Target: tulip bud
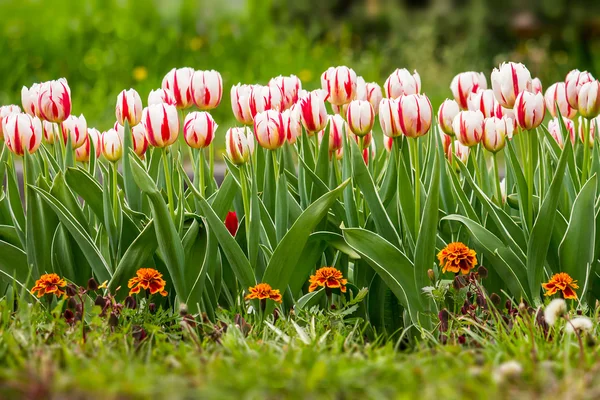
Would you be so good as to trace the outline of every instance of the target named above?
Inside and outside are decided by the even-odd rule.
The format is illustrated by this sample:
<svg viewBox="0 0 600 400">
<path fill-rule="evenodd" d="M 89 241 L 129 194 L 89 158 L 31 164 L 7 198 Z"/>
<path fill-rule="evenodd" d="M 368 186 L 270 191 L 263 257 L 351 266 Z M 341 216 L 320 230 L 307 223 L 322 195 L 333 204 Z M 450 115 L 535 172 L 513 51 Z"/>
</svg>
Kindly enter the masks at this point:
<svg viewBox="0 0 600 400">
<path fill-rule="evenodd" d="M 282 114 L 282 119 L 285 133 L 287 139 L 290 144 L 294 144 L 298 137 L 302 136 L 302 127 L 300 113 L 300 106 L 295 103 L 292 107 L 286 110 Z"/>
<path fill-rule="evenodd" d="M 60 133 L 59 132 L 59 125 L 55 123 L 53 123 L 46 121 L 42 121 L 43 137 L 47 144 L 53 144 L 56 138 L 58 138 Z"/>
<path fill-rule="evenodd" d="M 35 83 L 29 88 L 23 86 L 21 93 L 21 99 L 24 112 L 31 116 L 38 116 L 39 118 L 38 102 L 41 84 Z"/>
<path fill-rule="evenodd" d="M 255 137 L 259 145 L 269 150 L 274 150 L 280 147 L 285 143 L 286 138 L 286 133 L 284 128 L 282 116 L 280 112 L 276 110 L 267 110 L 256 114 L 254 118 L 254 129 Z"/>
<path fill-rule="evenodd" d="M 374 141 L 372 141 L 369 147 L 365 147 L 362 151 L 363 160 L 367 166 L 369 163 L 369 159 L 374 159 L 376 156 L 376 146 Z"/>
<path fill-rule="evenodd" d="M 326 100 L 335 105 L 341 105 L 349 103 L 356 95 L 357 76 L 353 69 L 344 66 L 341 66 L 328 69 L 322 78 L 325 84 L 323 88 L 327 94 Z"/>
<path fill-rule="evenodd" d="M 384 85 L 385 93 L 386 97 L 392 99 L 396 99 L 402 96 L 420 93 L 421 87 L 421 79 L 416 69 L 412 75 L 407 69 L 396 69 L 387 79 Z"/>
<path fill-rule="evenodd" d="M 299 92 L 302 88 L 301 82 L 299 78 L 293 74 L 289 76 L 280 76 L 273 78 L 269 81 L 269 85 L 274 85 L 278 87 L 281 91 L 283 95 L 283 104 L 282 109 L 287 110 L 298 101 Z"/>
<path fill-rule="evenodd" d="M 599 94 L 600 88 L 600 81 L 595 80 L 590 82 L 583 84 L 580 88 L 578 95 L 578 109 L 581 115 L 586 118 L 591 119 L 599 115 L 600 113 L 600 98 Z"/>
<path fill-rule="evenodd" d="M 324 129 L 327 123 L 327 113 L 324 101 L 324 95 L 322 91 L 318 90 L 309 92 L 299 99 L 300 112 L 302 123 L 309 136 Z"/>
<path fill-rule="evenodd" d="M 117 121 L 120 125 L 124 125 L 127 120 L 130 126 L 134 126 L 140 123 L 142 112 L 142 102 L 138 93 L 133 88 L 128 90 L 124 90 L 118 95 L 116 105 L 116 117 Z"/>
<path fill-rule="evenodd" d="M 89 161 L 91 153 L 91 144 L 93 144 L 95 150 L 96 160 L 100 155 L 102 151 L 100 137 L 100 133 L 97 129 L 93 128 L 88 128 L 88 134 L 85 138 L 83 145 L 75 149 L 75 157 L 78 162 L 82 162 L 84 163 Z"/>
<path fill-rule="evenodd" d="M 186 67 L 186 68 L 173 69 L 167 73 L 163 79 L 161 87 L 169 90 L 174 94 L 177 109 L 185 109 L 191 107 L 193 104 L 193 99 L 191 85 L 194 72 L 193 68 Z"/>
<path fill-rule="evenodd" d="M 346 131 L 345 127 L 346 123 L 342 117 L 338 115 L 328 116 L 329 136 L 329 141 L 328 145 L 329 153 L 331 154 L 338 150 L 338 149 L 342 147 L 342 141 Z M 325 130 L 318 133 L 319 144 L 321 143 L 325 133 Z"/>
<path fill-rule="evenodd" d="M 531 91 L 535 94 L 539 93 L 543 93 L 543 87 L 540 79 L 536 77 L 532 79 L 532 89 Z"/>
<path fill-rule="evenodd" d="M 441 105 L 438 111 L 438 121 L 441 131 L 448 135 L 453 136 L 455 135 L 452 125 L 453 121 L 456 116 L 460 111 L 458 103 L 454 100 L 446 99 Z"/>
<path fill-rule="evenodd" d="M 201 110 L 211 110 L 217 107 L 221 102 L 223 90 L 223 85 L 222 78 L 219 72 L 212 70 L 203 71 L 199 70 L 194 72 L 191 81 L 191 88 L 193 100 L 197 107 Z"/>
<path fill-rule="evenodd" d="M 582 143 L 588 143 L 589 147 L 593 147 L 596 129 L 600 128 L 600 116 L 587 121 L 581 116 L 578 119 L 578 135 Z M 587 131 L 589 127 L 589 132 Z"/>
<path fill-rule="evenodd" d="M 253 117 L 250 110 L 249 99 L 250 101 L 250 94 L 252 87 L 251 85 L 243 85 L 239 84 L 232 86 L 230 95 L 231 99 L 232 109 L 235 117 L 237 121 L 245 125 L 249 125 L 253 123 Z"/>
<path fill-rule="evenodd" d="M 365 100 L 352 100 L 349 104 L 346 116 L 350 130 L 355 134 L 359 136 L 364 136 L 370 132 L 375 122 L 375 113 L 371 104 Z"/>
<path fill-rule="evenodd" d="M 562 116 L 566 118 L 572 119 L 576 114 L 577 110 L 571 107 L 568 102 L 566 96 L 565 82 L 559 82 L 550 86 L 547 90 L 544 96 L 545 103 L 548 110 L 552 117 L 557 118 L 558 116 L 558 112 L 556 108 L 556 104 L 558 104 L 558 108 Z"/>
<path fill-rule="evenodd" d="M 383 140 L 384 146 L 385 149 L 389 152 L 391 152 L 393 146 L 394 140 L 394 138 L 392 137 L 384 136 Z"/>
<path fill-rule="evenodd" d="M 212 117 L 208 112 L 192 112 L 186 116 L 184 124 L 184 137 L 187 144 L 192 148 L 199 149 L 208 147 L 212 141 L 216 130 L 218 126 Z"/>
<path fill-rule="evenodd" d="M 275 85 L 270 86 L 254 85 L 250 88 L 249 101 L 250 113 L 253 119 L 257 113 L 269 110 L 274 110 L 278 111 L 282 109 L 283 103 L 283 95 L 280 88 Z"/>
<path fill-rule="evenodd" d="M 229 211 L 225 219 L 224 223 L 227 229 L 230 233 L 234 238 L 236 234 L 238 229 L 238 224 L 239 224 L 236 212 L 234 211 Z"/>
<path fill-rule="evenodd" d="M 513 125 L 511 119 L 491 117 L 484 120 L 484 126 L 482 138 L 482 145 L 489 151 L 495 153 L 503 149 L 506 143 L 506 137 L 512 137 L 512 133 Z"/>
<path fill-rule="evenodd" d="M 553 119 L 548 122 L 548 130 L 553 138 L 554 138 L 560 147 L 563 148 L 564 146 L 564 135 L 561 126 L 560 121 L 557 117 Z M 570 139 L 573 145 L 575 142 L 575 129 L 573 121 L 569 119 L 563 117 L 563 121 L 568 132 Z"/>
<path fill-rule="evenodd" d="M 101 135 L 101 144 L 102 152 L 104 156 L 107 160 L 112 162 L 116 162 L 121 159 L 122 155 L 122 139 L 118 132 L 114 129 L 110 129 Z"/>
<path fill-rule="evenodd" d="M 131 128 L 133 150 L 140 158 L 144 155 L 149 145 L 147 137 L 146 130 L 143 123 L 140 123 Z M 123 126 L 116 122 L 115 123 L 113 129 L 117 131 L 122 140 L 124 140 L 125 131 Z"/>
<path fill-rule="evenodd" d="M 2 130 L 4 133 L 6 144 L 10 151 L 19 156 L 23 156 L 26 150 L 30 154 L 34 153 L 39 147 L 41 143 L 42 133 L 42 128 L 40 119 L 36 117 L 32 117 L 27 114 L 21 113 L 16 114 L 11 114 L 2 119 Z"/>
<path fill-rule="evenodd" d="M 400 104 L 398 120 L 402 131 L 405 136 L 414 138 L 425 135 L 429 131 L 432 120 L 432 106 L 427 96 L 419 94 L 403 95 L 399 100 Z"/>
<path fill-rule="evenodd" d="M 474 146 L 480 142 L 483 133 L 484 117 L 480 111 L 461 111 L 455 118 L 453 122 L 453 128 L 458 140 L 462 144 L 469 147 Z"/>
<path fill-rule="evenodd" d="M 568 73 L 565 79 L 565 83 L 566 97 L 569 104 L 573 109 L 578 109 L 578 100 L 580 88 L 586 83 L 591 82 L 595 80 L 593 76 L 589 72 L 585 71 L 582 72 L 576 69 Z"/>
<path fill-rule="evenodd" d="M 517 124 L 522 128 L 526 130 L 530 130 L 539 126 L 544 119 L 545 111 L 544 98 L 541 93 L 535 94 L 528 92 L 523 92 L 518 95 L 514 105 L 514 111 L 516 115 Z"/>
<path fill-rule="evenodd" d="M 505 108 L 512 108 L 515 104 L 517 96 L 524 91 L 531 91 L 532 85 L 532 79 L 529 71 L 522 63 L 507 62 L 509 63 L 502 63 L 499 67 L 494 69 L 491 75 L 492 87 L 497 101 Z"/>
<path fill-rule="evenodd" d="M 148 106 L 156 104 L 161 104 L 176 105 L 176 100 L 173 92 L 167 89 L 161 89 L 153 90 L 149 93 L 148 100 Z"/>
<path fill-rule="evenodd" d="M 234 164 L 239 165 L 246 163 L 250 159 L 250 155 L 253 153 L 254 147 L 253 139 L 250 131 L 248 127 L 235 127 L 229 129 L 226 134 L 225 142 L 226 144 L 226 152 L 228 157 Z"/>
<path fill-rule="evenodd" d="M 497 103 L 492 90 L 486 89 L 484 90 L 480 90 L 479 92 L 471 94 L 468 100 L 468 109 L 472 111 L 481 111 L 485 118 L 493 116 L 496 110 Z"/>
<path fill-rule="evenodd" d="M 61 123 L 62 131 L 63 143 L 67 143 L 68 139 L 68 135 L 70 135 L 72 148 L 75 149 L 82 146 L 87 136 L 87 122 L 83 114 L 78 117 L 71 115 Z"/>
<path fill-rule="evenodd" d="M 0 140 L 4 139 L 4 135 L 2 127 L 2 122 L 7 116 L 15 114 L 20 114 L 21 112 L 20 107 L 19 107 L 15 105 L 6 105 L 8 106 L 4 106 L 0 107 Z"/>
<path fill-rule="evenodd" d="M 380 112 L 379 117 L 381 127 L 384 134 L 388 137 L 394 138 L 402 135 L 402 129 L 399 121 L 400 109 L 400 100 L 385 98 L 381 100 L 379 108 Z"/>
<path fill-rule="evenodd" d="M 438 130 L 441 138 L 441 143 L 443 148 L 444 154 L 448 152 L 448 149 L 452 143 L 453 140 L 452 137 L 444 133 L 440 130 Z"/>
<path fill-rule="evenodd" d="M 481 73 L 471 71 L 460 73 L 454 77 L 451 83 L 450 88 L 456 101 L 463 111 L 468 109 L 468 100 L 471 94 L 487 89 L 487 82 L 485 76 Z"/>
<path fill-rule="evenodd" d="M 50 122 L 54 122 L 59 123 L 64 121 L 71 115 L 71 93 L 68 85 L 66 79 L 62 78 L 61 79 L 42 83 L 39 89 L 39 93 L 37 103 L 37 108 L 36 113 L 39 113 L 40 118 Z"/>
<path fill-rule="evenodd" d="M 470 148 L 464 145 L 458 141 L 454 141 L 448 148 L 446 154 L 448 159 L 452 164 L 453 158 L 455 155 L 463 164 L 467 164 Z"/>
<path fill-rule="evenodd" d="M 142 122 L 145 127 L 148 141 L 152 146 L 162 148 L 173 144 L 178 138 L 180 126 L 178 113 L 175 106 L 164 104 L 155 104 L 144 109 L 142 115 Z"/>
</svg>

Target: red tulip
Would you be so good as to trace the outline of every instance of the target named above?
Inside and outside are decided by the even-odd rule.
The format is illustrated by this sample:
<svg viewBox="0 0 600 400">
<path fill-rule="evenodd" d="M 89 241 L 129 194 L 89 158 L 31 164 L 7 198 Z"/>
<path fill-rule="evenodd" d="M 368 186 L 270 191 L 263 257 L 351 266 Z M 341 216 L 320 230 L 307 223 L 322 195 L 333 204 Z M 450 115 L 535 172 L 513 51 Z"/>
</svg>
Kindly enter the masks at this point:
<svg viewBox="0 0 600 400">
<path fill-rule="evenodd" d="M 235 211 L 229 211 L 225 219 L 224 223 L 231 235 L 235 237 L 235 236 L 237 232 L 239 222 Z"/>
</svg>

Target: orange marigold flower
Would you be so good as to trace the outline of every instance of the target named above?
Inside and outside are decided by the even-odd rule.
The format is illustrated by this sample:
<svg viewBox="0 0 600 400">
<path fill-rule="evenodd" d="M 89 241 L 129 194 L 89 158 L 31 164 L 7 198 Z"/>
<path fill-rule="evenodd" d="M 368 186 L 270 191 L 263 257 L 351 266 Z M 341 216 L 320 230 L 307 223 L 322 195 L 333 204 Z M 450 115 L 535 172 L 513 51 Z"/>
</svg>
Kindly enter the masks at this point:
<svg viewBox="0 0 600 400">
<path fill-rule="evenodd" d="M 565 300 L 566 299 L 577 299 L 577 295 L 574 290 L 579 288 L 577 281 L 572 278 L 569 274 L 562 272 L 553 275 L 547 283 L 542 284 L 542 286 L 546 291 L 545 296 L 550 296 L 555 294 L 560 290 Z"/>
<path fill-rule="evenodd" d="M 255 299 L 263 300 L 270 299 L 281 304 L 282 300 L 282 296 L 278 289 L 273 289 L 269 284 L 265 283 L 260 283 L 255 286 L 249 288 L 249 294 L 245 298 L 246 300 Z"/>
<path fill-rule="evenodd" d="M 447 271 L 455 273 L 462 272 L 462 274 L 468 274 L 477 264 L 476 252 L 460 242 L 452 242 L 439 252 L 437 256 L 443 273 Z"/>
<path fill-rule="evenodd" d="M 57 297 L 62 296 L 66 296 L 66 292 L 59 288 L 67 286 L 67 282 L 62 278 L 58 275 L 54 273 L 51 273 L 42 275 L 35 283 L 35 286 L 31 290 L 32 294 L 36 292 L 38 299 L 46 294 L 55 294 Z"/>
<path fill-rule="evenodd" d="M 141 289 L 149 290 L 151 294 L 159 293 L 163 296 L 167 296 L 168 293 L 164 289 L 166 285 L 166 281 L 162 278 L 162 274 L 158 271 L 152 268 L 139 268 L 136 273 L 136 277 L 129 279 L 128 286 L 130 289 L 129 295 L 139 293 Z"/>
<path fill-rule="evenodd" d="M 342 293 L 346 292 L 347 279 L 344 279 L 341 271 L 340 271 L 334 267 L 322 267 L 316 271 L 315 275 L 311 275 L 310 280 L 309 292 L 312 292 L 320 286 L 328 288 L 339 288 Z"/>
</svg>

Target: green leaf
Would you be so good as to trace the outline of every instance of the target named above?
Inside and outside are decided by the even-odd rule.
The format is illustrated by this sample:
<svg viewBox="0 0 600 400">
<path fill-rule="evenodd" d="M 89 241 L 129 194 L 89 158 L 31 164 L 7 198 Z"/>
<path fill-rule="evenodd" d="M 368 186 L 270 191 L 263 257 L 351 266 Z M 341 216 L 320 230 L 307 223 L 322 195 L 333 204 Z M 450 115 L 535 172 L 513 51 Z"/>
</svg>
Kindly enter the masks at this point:
<svg viewBox="0 0 600 400">
<path fill-rule="evenodd" d="M 325 295 L 325 291 L 323 288 L 316 291 L 310 292 L 306 294 L 297 300 L 295 304 L 295 308 L 299 310 L 304 309 L 309 309 L 319 304 Z"/>
<path fill-rule="evenodd" d="M 27 263 L 27 256 L 25 252 L 13 245 L 0 240 L 0 274 L 4 276 L 5 280 L 11 284 L 15 279 L 19 284 L 27 286 L 30 276 L 30 272 Z"/>
<path fill-rule="evenodd" d="M 277 241 L 281 241 L 287 231 L 288 227 L 288 203 L 287 198 L 288 190 L 287 185 L 286 174 L 282 173 L 279 178 L 277 185 L 277 191 L 275 213 L 275 224 Z"/>
<path fill-rule="evenodd" d="M 123 177 L 125 193 L 129 207 L 135 211 L 141 211 L 141 193 L 137 188 L 131 172 L 131 162 L 130 157 L 138 157 L 133 151 L 132 133 L 128 121 L 125 121 L 124 129 L 123 152 L 123 161 L 122 165 L 123 169 Z"/>
</svg>

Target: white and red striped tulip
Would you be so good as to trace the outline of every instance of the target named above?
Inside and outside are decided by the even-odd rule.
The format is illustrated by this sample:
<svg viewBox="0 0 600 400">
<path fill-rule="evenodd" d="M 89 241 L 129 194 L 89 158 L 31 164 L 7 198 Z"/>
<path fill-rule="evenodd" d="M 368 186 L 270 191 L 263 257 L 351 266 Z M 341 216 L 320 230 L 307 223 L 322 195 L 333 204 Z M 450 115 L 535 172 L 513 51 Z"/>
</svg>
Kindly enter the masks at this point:
<svg viewBox="0 0 600 400">
<path fill-rule="evenodd" d="M 326 100 L 332 104 L 340 106 L 348 103 L 354 99 L 356 95 L 357 76 L 353 69 L 344 66 L 339 66 L 327 70 L 322 76 L 322 82 L 325 81 L 325 87 L 323 88 L 327 94 Z"/>
<path fill-rule="evenodd" d="M 78 147 L 75 151 L 75 155 L 76 161 L 85 163 L 89 161 L 91 153 L 91 144 L 92 142 L 95 150 L 96 159 L 101 156 L 102 151 L 101 138 L 100 140 L 101 134 L 97 129 L 93 128 L 88 128 L 88 135 L 85 140 L 82 146 Z"/>
<path fill-rule="evenodd" d="M 267 86 L 259 85 L 253 85 L 250 90 L 249 97 L 249 103 L 250 113 L 253 119 L 257 113 L 269 110 L 274 110 L 278 111 L 282 110 L 283 104 L 283 94 L 278 86 L 274 85 Z"/>
<path fill-rule="evenodd" d="M 460 112 L 460 108 L 458 104 L 455 100 L 446 99 L 440 106 L 438 113 L 438 123 L 440 127 L 441 131 L 447 135 L 453 136 L 455 135 L 452 124 L 455 117 Z"/>
<path fill-rule="evenodd" d="M 564 146 L 564 136 L 561 127 L 560 121 L 558 118 L 551 119 L 548 124 L 548 130 L 553 137 L 562 149 Z M 568 132 L 569 137 L 573 145 L 575 142 L 575 127 L 573 121 L 564 117 L 563 116 L 563 121 Z"/>
<path fill-rule="evenodd" d="M 371 159 L 374 159 L 376 156 L 376 148 L 375 141 L 372 141 L 369 146 L 364 148 L 362 151 L 363 160 L 367 166 L 369 163 L 369 154 Z"/>
<path fill-rule="evenodd" d="M 400 103 L 398 121 L 403 134 L 408 137 L 414 138 L 425 135 L 430 129 L 432 121 L 432 106 L 427 96 L 419 94 L 412 94 L 408 95 L 405 95 L 398 99 Z"/>
<path fill-rule="evenodd" d="M 71 114 L 71 109 L 72 105 L 71 98 L 71 93 L 66 79 L 63 78 L 42 83 L 39 90 L 36 113 L 42 119 L 51 122 L 59 123 L 65 121 Z"/>
<path fill-rule="evenodd" d="M 453 129 L 459 142 L 465 146 L 471 147 L 477 145 L 481 140 L 483 134 L 484 120 L 483 114 L 479 111 L 461 111 L 455 118 L 453 122 Z"/>
<path fill-rule="evenodd" d="M 586 121 L 582 116 L 578 117 L 578 135 L 581 142 L 585 144 L 586 142 L 585 138 L 588 138 L 587 142 L 589 147 L 593 147 L 594 143 L 596 129 L 600 128 L 600 116 L 590 119 Z M 586 127 L 586 122 L 588 125 Z M 589 132 L 587 131 L 589 127 Z"/>
<path fill-rule="evenodd" d="M 594 80 L 595 81 L 588 82 L 582 85 L 579 91 L 578 98 L 578 109 L 581 115 L 585 118 L 591 119 L 594 118 L 600 114 L 600 98 L 599 94 L 600 90 L 600 81 Z"/>
<path fill-rule="evenodd" d="M 568 102 L 566 96 L 566 87 L 564 82 L 555 83 L 548 88 L 544 96 L 546 107 L 549 112 L 554 118 L 558 118 L 558 112 L 556 108 L 556 104 L 558 104 L 558 109 L 563 117 L 571 119 L 576 115 L 577 111 L 576 109 L 571 107 Z"/>
<path fill-rule="evenodd" d="M 509 118 L 503 118 L 491 117 L 485 119 L 483 133 L 481 142 L 485 149 L 491 152 L 495 153 L 503 149 L 506 144 L 506 139 L 512 137 L 513 123 Z"/>
<path fill-rule="evenodd" d="M 174 94 L 168 89 L 164 89 L 159 89 L 153 90 L 149 93 L 148 100 L 148 105 L 163 104 L 176 105 L 176 100 Z"/>
<path fill-rule="evenodd" d="M 302 90 L 302 85 L 300 79 L 294 75 L 288 76 L 280 76 L 273 78 L 269 81 L 269 85 L 274 85 L 279 87 L 283 95 L 283 105 L 282 109 L 287 110 L 298 101 L 299 95 L 300 90 Z"/>
<path fill-rule="evenodd" d="M 445 155 L 446 152 L 447 154 L 448 149 L 451 144 L 453 140 L 452 136 L 446 134 L 440 130 L 439 130 L 442 146 Z"/>
<path fill-rule="evenodd" d="M 222 99 L 223 89 L 223 83 L 221 75 L 218 71 L 212 70 L 196 70 L 193 74 L 191 82 L 192 97 L 195 104 L 200 110 L 211 110 L 216 108 L 220 103 Z"/>
<path fill-rule="evenodd" d="M 481 111 L 484 117 L 488 118 L 494 115 L 498 103 L 497 102 L 493 91 L 489 89 L 481 90 L 479 92 L 471 94 L 468 100 L 468 109 L 472 111 Z"/>
<path fill-rule="evenodd" d="M 543 94 L 543 87 L 540 79 L 536 77 L 532 79 L 532 90 L 531 90 L 534 94 L 541 93 Z"/>
<path fill-rule="evenodd" d="M 578 109 L 578 102 L 579 92 L 582 86 L 587 83 L 596 80 L 589 72 L 585 71 L 580 71 L 576 69 L 569 72 L 565 78 L 566 92 L 566 97 L 569 104 L 572 108 Z"/>
<path fill-rule="evenodd" d="M 393 99 L 383 98 L 380 103 L 379 110 L 379 115 L 380 125 L 384 135 L 392 138 L 402 136 L 402 131 L 399 120 L 400 108 L 400 99 Z"/>
<path fill-rule="evenodd" d="M 295 103 L 292 107 L 286 110 L 282 114 L 282 119 L 287 140 L 291 144 L 293 144 L 298 140 L 296 139 L 302 135 L 302 126 L 300 114 L 300 106 Z"/>
<path fill-rule="evenodd" d="M 119 124 L 124 126 L 126 120 L 130 126 L 134 126 L 140 123 L 142 115 L 142 102 L 138 92 L 133 89 L 124 90 L 118 95 L 117 99 L 115 112 L 117 121 Z"/>
<path fill-rule="evenodd" d="M 513 134 L 517 133 L 517 128 L 518 126 L 516 120 L 516 116 L 513 109 L 506 108 L 502 107 L 499 103 L 497 103 L 494 114 L 492 115 L 496 117 L 496 118 L 500 118 L 504 117 L 511 120 L 513 124 Z"/>
<path fill-rule="evenodd" d="M 347 110 L 346 118 L 349 128 L 355 135 L 362 136 L 366 135 L 371 132 L 373 126 L 375 121 L 375 112 L 370 102 L 366 100 L 354 100 L 349 103 Z"/>
<path fill-rule="evenodd" d="M 342 116 L 335 114 L 337 115 L 331 115 L 328 117 L 329 137 L 329 144 L 328 142 L 329 153 L 332 154 L 342 147 L 342 141 L 346 132 L 346 123 Z M 318 134 L 319 143 L 321 143 L 325 134 L 325 130 L 321 130 Z"/>
<path fill-rule="evenodd" d="M 317 90 L 309 92 L 299 99 L 300 114 L 302 123 L 309 136 L 324 129 L 327 123 L 327 112 L 324 100 L 324 93 L 320 90 Z"/>
<path fill-rule="evenodd" d="M 253 117 L 250 110 L 250 94 L 252 89 L 252 85 L 241 84 L 239 83 L 236 85 L 232 86 L 230 94 L 233 113 L 236 120 L 242 124 L 247 125 L 251 125 L 253 122 Z"/>
<path fill-rule="evenodd" d="M 102 153 L 107 160 L 112 162 L 116 162 L 121 159 L 123 150 L 123 146 L 122 139 L 121 135 L 114 129 L 110 129 L 101 135 L 101 145 Z"/>
<path fill-rule="evenodd" d="M 55 123 L 53 123 L 46 121 L 42 121 L 43 138 L 47 144 L 54 144 L 55 140 L 59 137 L 60 134 L 59 129 L 59 125 Z"/>
<path fill-rule="evenodd" d="M 23 109 L 23 111 L 31 116 L 39 116 L 38 105 L 39 93 L 41 85 L 40 83 L 35 83 L 29 88 L 23 86 L 21 93 L 21 98 Z"/>
<path fill-rule="evenodd" d="M 473 71 L 468 71 L 460 73 L 454 77 L 451 83 L 450 88 L 456 101 L 463 111 L 468 109 L 468 100 L 471 94 L 487 89 L 487 82 L 485 76 L 481 73 Z"/>
<path fill-rule="evenodd" d="M 367 100 L 372 106 L 376 115 L 378 114 L 379 110 L 379 105 L 383 97 L 382 90 L 379 84 L 375 82 L 367 82 L 365 85 L 365 91 L 366 97 L 362 99 L 362 96 L 358 96 L 358 99 L 363 100 Z"/>
<path fill-rule="evenodd" d="M 208 112 L 192 112 L 186 116 L 183 131 L 186 143 L 191 147 L 197 149 L 205 148 L 209 146 L 214 138 L 216 130 L 218 126 L 212 117 Z"/>
<path fill-rule="evenodd" d="M 232 127 L 226 133 L 225 141 L 226 147 L 226 152 L 229 159 L 236 165 L 241 165 L 248 162 L 254 150 L 254 145 L 252 135 L 248 127 Z"/>
<path fill-rule="evenodd" d="M 545 107 L 544 96 L 540 93 L 535 94 L 526 91 L 519 94 L 515 102 L 514 111 L 517 123 L 522 129 L 529 130 L 533 129 L 539 126 L 543 120 L 545 115 Z"/>
<path fill-rule="evenodd" d="M 146 130 L 143 123 L 140 123 L 131 128 L 132 142 L 132 147 L 134 152 L 140 157 L 144 155 L 147 149 L 149 144 L 147 137 Z M 113 127 L 118 133 L 123 142 L 124 140 L 125 131 L 123 126 L 116 122 Z"/>
<path fill-rule="evenodd" d="M 179 134 L 180 126 L 178 112 L 176 106 L 165 104 L 155 104 L 144 109 L 142 115 L 142 122 L 145 128 L 149 144 L 155 147 L 163 148 L 172 144 L 176 141 Z"/>
<path fill-rule="evenodd" d="M 169 90 L 173 93 L 175 100 L 175 104 L 178 109 L 187 109 L 193 105 L 192 87 L 191 89 L 192 81 L 192 77 L 195 69 L 187 67 L 185 68 L 173 69 L 167 73 L 163 79 L 161 87 Z"/>
<path fill-rule="evenodd" d="M 2 128 L 2 121 L 8 116 L 13 114 L 17 114 L 21 113 L 21 110 L 19 106 L 13 105 L 7 105 L 5 106 L 0 107 L 0 139 L 1 141 L 4 137 L 3 131 Z"/>
<path fill-rule="evenodd" d="M 492 88 L 494 92 L 497 101 L 505 108 L 513 108 L 515 104 L 517 96 L 523 92 L 532 90 L 532 79 L 529 71 L 522 63 L 507 62 L 509 63 L 502 63 L 498 68 L 494 68 L 491 77 Z"/>
<path fill-rule="evenodd" d="M 74 115 L 70 115 L 66 120 L 61 123 L 63 142 L 66 144 L 68 140 L 68 135 L 70 135 L 71 140 L 72 148 L 75 149 L 82 146 L 87 136 L 88 129 L 87 122 L 83 114 L 78 117 Z"/>
<path fill-rule="evenodd" d="M 39 118 L 24 113 L 8 114 L 1 122 L 6 144 L 10 151 L 19 156 L 23 156 L 26 151 L 30 154 L 34 153 L 40 146 L 42 137 L 42 126 Z"/>
<path fill-rule="evenodd" d="M 391 152 L 393 147 L 394 139 L 393 137 L 384 136 L 383 140 L 384 146 L 385 149 L 389 152 Z"/>
<path fill-rule="evenodd" d="M 254 118 L 254 131 L 256 140 L 261 147 L 270 150 L 275 150 L 283 146 L 287 138 L 281 113 L 276 110 L 268 110 L 257 113 Z"/>
<path fill-rule="evenodd" d="M 421 87 L 421 79 L 416 69 L 412 75 L 407 69 L 396 69 L 387 79 L 385 82 L 384 87 L 386 97 L 392 99 L 396 99 L 402 96 L 420 93 Z"/>
<path fill-rule="evenodd" d="M 456 140 L 449 146 L 446 152 L 446 156 L 451 163 L 453 163 L 453 157 L 456 156 L 463 164 L 467 163 L 470 151 L 470 147 L 463 145 L 460 141 Z"/>
</svg>

